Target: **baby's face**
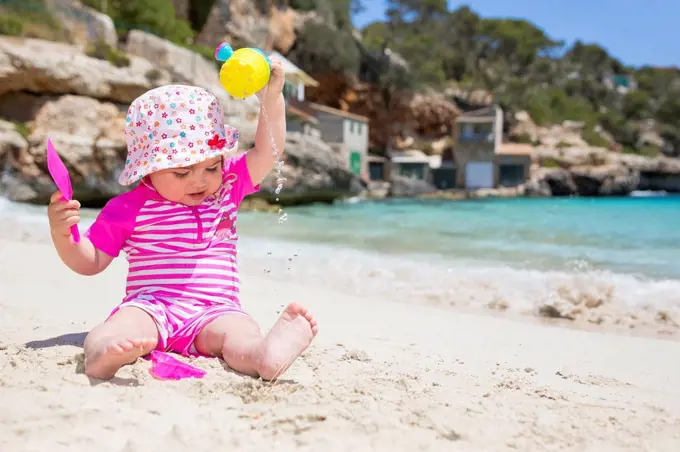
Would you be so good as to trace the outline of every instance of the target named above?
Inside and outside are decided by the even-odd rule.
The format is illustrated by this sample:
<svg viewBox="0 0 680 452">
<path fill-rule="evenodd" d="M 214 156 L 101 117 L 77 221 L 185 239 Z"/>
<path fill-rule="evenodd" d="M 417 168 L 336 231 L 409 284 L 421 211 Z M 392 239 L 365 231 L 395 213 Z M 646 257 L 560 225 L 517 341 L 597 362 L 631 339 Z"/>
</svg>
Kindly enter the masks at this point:
<svg viewBox="0 0 680 452">
<path fill-rule="evenodd" d="M 222 157 L 220 156 L 186 167 L 162 170 L 149 175 L 150 181 L 157 192 L 167 200 L 184 204 L 190 206 L 200 205 L 207 197 L 212 195 L 220 188 L 222 181 Z"/>
</svg>

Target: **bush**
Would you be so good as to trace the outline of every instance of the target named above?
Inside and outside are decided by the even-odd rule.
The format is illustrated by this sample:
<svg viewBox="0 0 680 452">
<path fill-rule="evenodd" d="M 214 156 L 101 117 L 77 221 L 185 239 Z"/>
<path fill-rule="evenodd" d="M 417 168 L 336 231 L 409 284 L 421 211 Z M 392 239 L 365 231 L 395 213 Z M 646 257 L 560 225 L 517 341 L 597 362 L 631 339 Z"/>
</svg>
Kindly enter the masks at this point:
<svg viewBox="0 0 680 452">
<path fill-rule="evenodd" d="M 130 66 L 130 59 L 125 53 L 111 47 L 106 42 L 99 40 L 89 44 L 86 53 L 89 57 L 107 61 L 119 68 Z"/>
<path fill-rule="evenodd" d="M 594 125 L 597 121 L 597 115 L 593 110 L 591 104 L 584 98 L 577 96 L 569 96 L 564 90 L 557 88 L 539 88 L 530 93 L 526 102 L 525 108 L 537 125 L 559 124 L 566 120 L 584 121 L 588 125 Z"/>
<path fill-rule="evenodd" d="M 145 73 L 145 77 L 149 80 L 153 82 L 157 81 L 162 76 L 162 72 L 158 69 L 154 68 L 152 68 Z"/>
<path fill-rule="evenodd" d="M 304 11 L 314 11 L 318 6 L 319 0 L 291 0 L 290 5 L 293 9 Z"/>
<path fill-rule="evenodd" d="M 30 130 L 27 124 L 23 122 L 16 121 L 12 121 L 15 127 L 17 132 L 23 137 L 26 139 L 28 138 L 30 134 Z"/>
<path fill-rule="evenodd" d="M 541 166 L 548 168 L 560 168 L 561 166 L 557 160 L 553 158 L 549 157 L 548 158 L 542 159 L 541 162 Z"/>
<path fill-rule="evenodd" d="M 513 138 L 513 141 L 517 143 L 526 144 L 533 144 L 533 140 L 529 134 L 525 132 Z"/>
<path fill-rule="evenodd" d="M 621 150 L 625 153 L 639 155 L 647 157 L 656 157 L 660 155 L 660 149 L 654 146 L 648 145 L 643 145 L 639 147 L 629 146 L 624 146 Z"/>
<path fill-rule="evenodd" d="M 0 16 L 0 34 L 4 35 L 17 36 L 21 36 L 23 32 L 24 26 L 24 21 L 18 16 L 14 14 L 9 14 L 7 15 Z"/>
<path fill-rule="evenodd" d="M 7 3 L 0 1 L 0 35 L 20 36 L 24 37 L 58 41 L 70 42 L 70 35 L 68 32 L 47 8 L 41 0 L 23 0 L 21 1 L 12 1 Z"/>
<path fill-rule="evenodd" d="M 622 112 L 625 117 L 630 120 L 640 120 L 652 115 L 649 110 L 650 97 L 645 91 L 639 90 L 633 91 L 626 94 L 623 99 Z"/>
<path fill-rule="evenodd" d="M 322 23 L 316 23 L 309 21 L 304 26 L 297 38 L 297 42 L 288 56 L 290 60 L 312 74 L 317 73 L 339 72 L 348 75 L 354 75 L 358 72 L 360 61 L 360 55 L 354 39 L 349 32 L 336 30 Z"/>
<path fill-rule="evenodd" d="M 594 130 L 590 128 L 585 128 L 582 133 L 582 137 L 588 144 L 592 146 L 608 148 L 610 147 L 610 143 Z"/>
<path fill-rule="evenodd" d="M 114 21 L 119 35 L 124 35 L 131 29 L 142 29 L 180 45 L 185 45 L 194 37 L 194 33 L 187 21 L 176 18 L 174 6 L 170 0 L 108 0 L 106 12 Z M 97 10 L 102 11 L 102 0 L 85 0 L 82 2 Z"/>
</svg>

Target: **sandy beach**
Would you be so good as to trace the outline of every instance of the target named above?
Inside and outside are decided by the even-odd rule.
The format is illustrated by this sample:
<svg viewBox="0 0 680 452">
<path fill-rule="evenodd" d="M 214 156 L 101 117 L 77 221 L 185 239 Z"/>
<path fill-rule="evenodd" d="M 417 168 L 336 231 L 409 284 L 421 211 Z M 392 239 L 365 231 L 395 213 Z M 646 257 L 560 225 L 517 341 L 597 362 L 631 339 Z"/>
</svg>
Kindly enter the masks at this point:
<svg viewBox="0 0 680 452">
<path fill-rule="evenodd" d="M 119 259 L 103 274 L 88 278 L 73 274 L 61 264 L 45 236 L 15 230 L 0 242 L 0 451 L 96 451 L 243 450 L 295 450 L 358 451 L 380 450 L 543 451 L 676 451 L 680 449 L 680 343 L 674 340 L 588 331 L 545 325 L 532 321 L 464 313 L 452 308 L 358 297 L 331 290 L 321 281 L 270 282 L 261 272 L 246 271 L 243 277 L 243 304 L 266 330 L 275 321 L 280 305 L 295 299 L 309 307 L 318 318 L 321 332 L 311 347 L 280 381 L 272 384 L 234 374 L 215 359 L 198 359 L 193 362 L 208 372 L 202 380 L 157 381 L 148 374 L 149 362 L 142 360 L 121 370 L 111 382 L 91 381 L 82 373 L 82 343 L 87 331 L 104 318 L 123 295 L 126 261 Z"/>
</svg>

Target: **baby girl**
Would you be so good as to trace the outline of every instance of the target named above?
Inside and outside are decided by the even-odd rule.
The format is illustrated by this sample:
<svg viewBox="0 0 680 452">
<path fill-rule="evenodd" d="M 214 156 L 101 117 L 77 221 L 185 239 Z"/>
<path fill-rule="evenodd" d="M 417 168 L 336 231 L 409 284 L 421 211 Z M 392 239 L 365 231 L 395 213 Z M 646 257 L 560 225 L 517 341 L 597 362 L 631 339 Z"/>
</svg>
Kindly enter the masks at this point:
<svg viewBox="0 0 680 452">
<path fill-rule="evenodd" d="M 133 101 L 127 113 L 125 132 L 128 154 L 119 182 L 124 185 L 139 184 L 134 189 L 110 200 L 78 243 L 74 242 L 69 228 L 80 221 L 78 200 L 63 201 L 60 192 L 53 193 L 48 212 L 53 243 L 62 261 L 75 272 L 84 275 L 94 275 L 104 271 L 122 249 L 129 263 L 125 297 L 104 323 L 95 327 L 85 339 L 85 373 L 91 377 L 105 379 L 112 378 L 119 369 L 156 349 L 191 356 L 219 356 L 235 371 L 269 380 L 278 378 L 308 346 L 317 332 L 316 322 L 306 309 L 295 303 L 288 305 L 268 334 L 263 336 L 257 323 L 242 310 L 239 295 L 239 275 L 237 265 L 237 238 L 235 226 L 239 206 L 245 196 L 255 192 L 276 161 L 272 141 L 278 153 L 282 153 L 286 130 L 283 94 L 284 74 L 280 61 L 272 60 L 272 74 L 269 85 L 257 95 L 267 115 L 259 120 L 254 148 L 237 156 L 238 131 L 224 124 L 221 107 L 214 95 L 201 88 L 181 85 L 164 86 L 149 91 Z"/>
</svg>

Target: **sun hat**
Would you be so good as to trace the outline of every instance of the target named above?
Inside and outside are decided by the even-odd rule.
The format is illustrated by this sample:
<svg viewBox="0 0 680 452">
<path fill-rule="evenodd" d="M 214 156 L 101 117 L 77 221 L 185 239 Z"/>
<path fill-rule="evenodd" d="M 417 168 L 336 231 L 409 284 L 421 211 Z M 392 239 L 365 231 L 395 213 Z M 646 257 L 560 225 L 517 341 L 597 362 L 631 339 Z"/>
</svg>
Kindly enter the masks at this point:
<svg viewBox="0 0 680 452">
<path fill-rule="evenodd" d="M 184 85 L 167 85 L 147 91 L 132 102 L 127 113 L 125 131 L 128 153 L 124 168 L 118 180 L 123 185 L 130 185 L 140 180 L 151 173 L 165 169 L 189 166 L 236 150 L 238 146 L 238 132 L 235 128 L 224 125 L 222 109 L 218 100 L 213 94 L 202 88 Z"/>
</svg>

